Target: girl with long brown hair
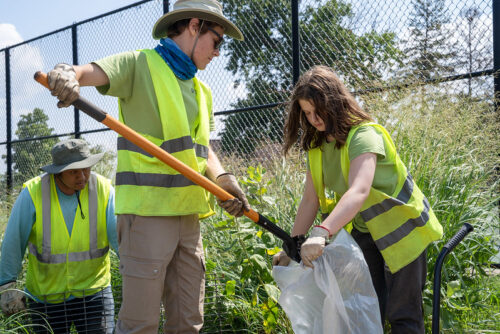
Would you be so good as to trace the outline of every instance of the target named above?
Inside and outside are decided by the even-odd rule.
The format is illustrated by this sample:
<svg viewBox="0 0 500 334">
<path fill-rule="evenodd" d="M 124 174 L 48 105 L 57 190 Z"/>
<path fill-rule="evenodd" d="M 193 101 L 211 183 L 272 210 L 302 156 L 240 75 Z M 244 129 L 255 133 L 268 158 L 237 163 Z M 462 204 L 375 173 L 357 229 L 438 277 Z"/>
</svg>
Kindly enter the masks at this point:
<svg viewBox="0 0 500 334">
<path fill-rule="evenodd" d="M 320 208 L 324 219 L 321 224 L 313 227 L 301 250 L 302 261 L 305 266 L 314 267 L 313 261 L 321 255 L 327 241 L 342 228 L 352 222 L 351 234 L 362 250 L 379 300 L 382 324 L 387 317 L 393 333 L 424 333 L 422 293 L 426 277 L 426 248 L 431 242 L 442 238 L 442 229 L 427 200 L 415 183 L 397 153 L 391 137 L 383 127 L 373 122 L 372 118 L 361 107 L 332 69 L 325 66 L 315 66 L 304 74 L 297 82 L 290 99 L 284 133 L 284 150 L 285 156 L 296 142 L 300 142 L 301 148 L 308 153 L 307 169 L 304 193 L 295 220 L 291 235 L 306 235 L 313 223 Z M 290 260 L 283 251 L 273 257 L 273 265 L 287 265 Z M 333 198 L 327 198 L 325 191 L 335 194 Z"/>
</svg>

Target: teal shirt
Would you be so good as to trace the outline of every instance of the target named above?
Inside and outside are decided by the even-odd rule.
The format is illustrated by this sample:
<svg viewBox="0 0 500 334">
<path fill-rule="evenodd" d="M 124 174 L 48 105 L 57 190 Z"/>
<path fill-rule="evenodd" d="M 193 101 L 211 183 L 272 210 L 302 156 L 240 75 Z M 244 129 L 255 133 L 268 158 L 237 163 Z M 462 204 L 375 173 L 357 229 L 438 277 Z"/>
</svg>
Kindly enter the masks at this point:
<svg viewBox="0 0 500 334">
<path fill-rule="evenodd" d="M 0 261 L 0 285 L 16 280 L 22 269 L 22 262 L 27 246 L 29 237 L 36 219 L 36 210 L 28 189 L 24 187 L 13 206 L 4 235 L 1 248 Z M 71 235 L 75 216 L 75 214 L 80 214 L 80 210 L 76 196 L 63 194 L 56 185 L 59 202 L 69 234 Z M 116 227 L 116 217 L 114 213 L 114 188 L 111 186 L 110 194 L 106 209 L 106 220 L 108 241 L 113 249 L 118 255 L 118 245 Z"/>
</svg>

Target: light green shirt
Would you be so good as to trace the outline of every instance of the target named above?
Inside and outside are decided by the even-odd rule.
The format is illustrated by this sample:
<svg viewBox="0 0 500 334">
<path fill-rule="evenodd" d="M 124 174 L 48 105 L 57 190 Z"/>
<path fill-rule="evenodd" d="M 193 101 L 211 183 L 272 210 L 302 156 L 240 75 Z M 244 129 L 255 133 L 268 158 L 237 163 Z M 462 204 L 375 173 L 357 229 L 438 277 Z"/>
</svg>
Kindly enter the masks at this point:
<svg viewBox="0 0 500 334">
<path fill-rule="evenodd" d="M 366 153 L 373 153 L 377 154 L 377 162 L 372 187 L 387 194 L 392 195 L 397 185 L 398 177 L 396 172 L 394 163 L 386 159 L 386 154 L 383 137 L 376 129 L 370 126 L 366 126 L 358 129 L 352 138 L 348 150 L 350 162 L 360 155 Z M 348 190 L 348 185 L 345 181 L 341 169 L 341 158 L 340 149 L 335 148 L 335 141 L 329 143 L 325 143 L 321 146 L 322 152 L 322 158 L 323 178 L 327 194 L 332 197 L 334 192 L 341 196 Z M 368 232 L 366 225 L 358 213 L 354 219 L 354 225 L 360 232 Z M 309 162 L 307 165 L 309 170 Z"/>
<path fill-rule="evenodd" d="M 153 136 L 157 138 L 163 138 L 163 134 L 158 105 L 156 96 L 145 54 L 138 51 L 129 51 L 104 58 L 95 62 L 107 75 L 110 82 L 108 85 L 97 87 L 97 89 L 101 94 L 114 96 L 123 100 L 122 107 L 122 114 L 124 122 L 129 126 L 136 131 Z M 181 90 L 190 128 L 192 136 L 197 125 L 196 122 L 199 110 L 193 80 L 182 80 L 177 78 Z M 213 111 L 210 111 L 210 129 L 212 132 L 215 128 L 213 116 Z"/>
</svg>

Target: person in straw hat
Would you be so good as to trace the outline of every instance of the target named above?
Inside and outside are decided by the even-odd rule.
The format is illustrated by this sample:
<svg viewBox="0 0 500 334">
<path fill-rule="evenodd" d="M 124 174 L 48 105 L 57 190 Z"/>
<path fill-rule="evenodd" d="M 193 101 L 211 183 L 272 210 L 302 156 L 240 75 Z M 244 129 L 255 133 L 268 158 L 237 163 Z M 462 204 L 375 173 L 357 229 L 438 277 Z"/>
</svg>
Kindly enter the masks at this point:
<svg viewBox="0 0 500 334">
<path fill-rule="evenodd" d="M 158 19 L 153 28 L 153 38 L 160 41 L 156 48 L 122 53 L 80 66 L 59 64 L 47 74 L 51 93 L 59 98 L 58 107 L 66 107 L 79 97 L 79 86 L 96 86 L 99 93 L 118 97 L 121 121 L 189 166 L 214 181 L 225 190 L 234 195 L 234 199 L 217 203 L 231 214 L 240 217 L 250 206 L 234 175 L 225 171 L 209 144 L 209 134 L 214 128 L 211 89 L 195 76 L 198 70 L 204 70 L 211 61 L 220 54 L 220 48 L 225 35 L 243 41 L 243 36 L 239 29 L 223 15 L 221 3 L 214 0 L 178 0 L 171 11 Z M 119 137 L 117 142 L 118 162 L 116 177 L 116 206 L 120 253 L 120 271 L 123 278 L 122 303 L 116 328 L 116 333 L 152 333 L 157 331 L 160 314 L 160 304 L 164 305 L 166 316 L 164 333 L 198 333 L 203 324 L 204 278 L 205 270 L 203 249 L 199 219 L 213 214 L 210 198 L 206 191 L 124 138 Z"/>
<path fill-rule="evenodd" d="M 109 249 L 110 244 L 117 252 L 116 217 L 114 213 L 114 190 L 109 179 L 91 172 L 91 167 L 101 159 L 103 154 L 91 154 L 87 143 L 80 139 L 69 139 L 57 143 L 51 150 L 53 163 L 41 168 L 45 173 L 24 183 L 23 188 L 12 209 L 2 243 L 0 265 L 0 306 L 5 315 L 9 315 L 23 310 L 27 302 L 35 333 L 69 333 L 73 322 L 79 333 L 112 333 L 114 326 L 114 303 L 110 285 L 111 281 Z M 15 289 L 17 277 L 21 273 L 23 258 L 27 248 L 28 256 L 25 293 Z"/>
</svg>

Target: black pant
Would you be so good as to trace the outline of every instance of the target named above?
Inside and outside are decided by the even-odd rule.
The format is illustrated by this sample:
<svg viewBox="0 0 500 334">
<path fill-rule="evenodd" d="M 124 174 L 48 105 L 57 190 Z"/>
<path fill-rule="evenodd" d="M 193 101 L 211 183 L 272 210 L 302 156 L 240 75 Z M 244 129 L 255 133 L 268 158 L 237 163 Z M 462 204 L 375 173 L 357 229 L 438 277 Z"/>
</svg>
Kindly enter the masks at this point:
<svg viewBox="0 0 500 334">
<path fill-rule="evenodd" d="M 83 298 L 75 298 L 62 303 L 50 304 L 36 302 L 30 299 L 28 302 L 29 310 L 32 319 L 33 329 L 36 334 L 41 334 L 52 333 L 57 334 L 70 333 L 72 324 L 74 324 L 79 334 L 112 334 L 114 327 L 114 302 L 110 286 L 97 293 Z"/>
<path fill-rule="evenodd" d="M 390 324 L 392 334 L 425 334 L 424 324 L 422 292 L 423 292 L 427 273 L 426 250 L 414 261 L 393 274 L 391 273 L 386 265 L 380 252 L 377 248 L 373 239 L 369 233 L 363 233 L 353 228 L 351 234 L 360 247 L 367 262 L 373 283 L 379 301 L 382 323 L 383 325 L 386 317 Z"/>
</svg>

